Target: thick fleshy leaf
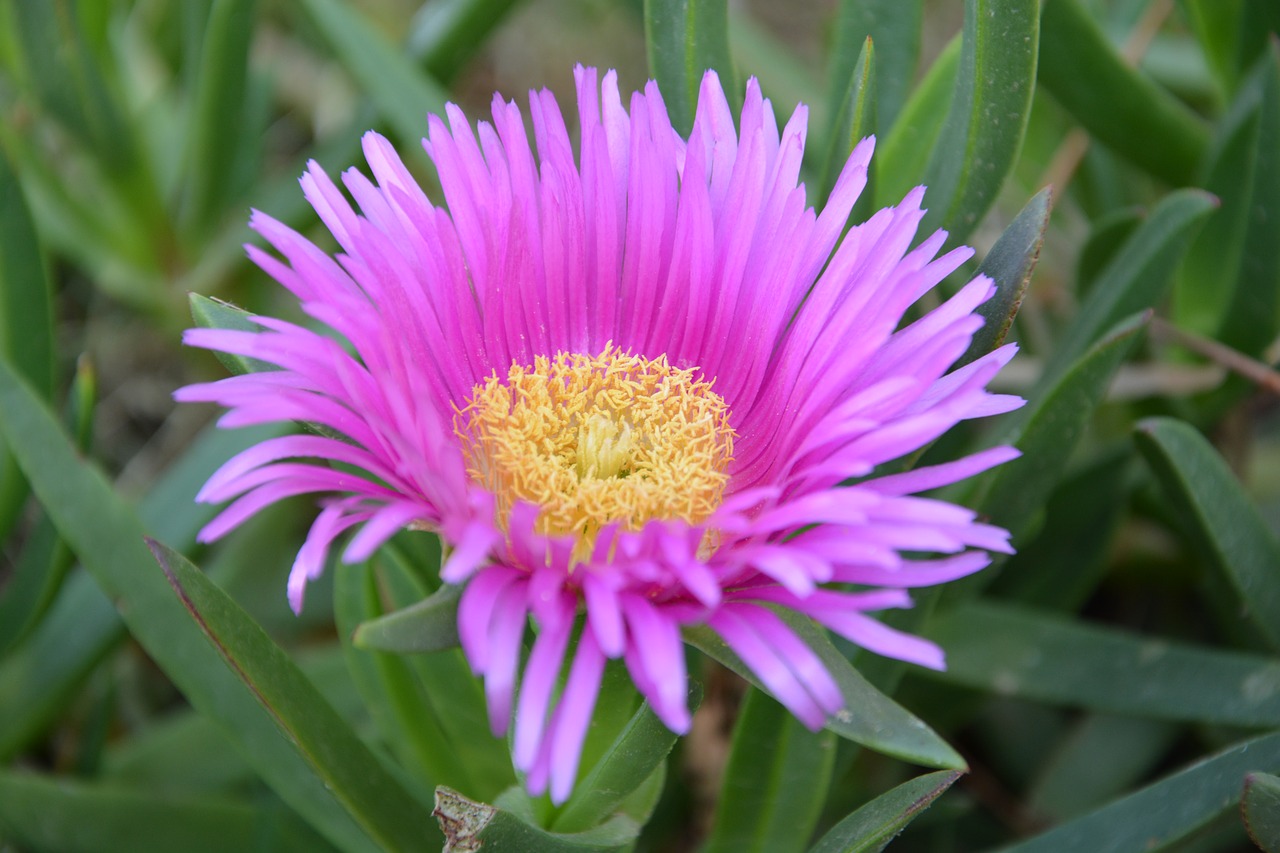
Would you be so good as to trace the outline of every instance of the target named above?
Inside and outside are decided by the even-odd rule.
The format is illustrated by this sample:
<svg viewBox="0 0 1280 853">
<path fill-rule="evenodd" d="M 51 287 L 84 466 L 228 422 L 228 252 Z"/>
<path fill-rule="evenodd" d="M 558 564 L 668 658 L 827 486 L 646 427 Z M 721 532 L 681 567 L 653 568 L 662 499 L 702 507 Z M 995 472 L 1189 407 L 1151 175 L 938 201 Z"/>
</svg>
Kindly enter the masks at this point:
<svg viewBox="0 0 1280 853">
<path fill-rule="evenodd" d="M 1201 190 L 1178 190 L 1164 197 L 1101 273 L 1075 318 L 1058 342 L 1045 368 L 1042 382 L 1055 380 L 1083 354 L 1101 334 L 1125 317 L 1154 306 L 1164 295 L 1176 266 L 1189 241 L 1191 232 L 1216 206 L 1215 198 Z"/>
<path fill-rule="evenodd" d="M 924 634 L 948 651 L 948 670 L 923 673 L 927 677 L 1011 696 L 1105 712 L 1176 721 L 1191 721 L 1242 727 L 1280 727 L 1280 662 L 1261 656 L 1188 645 L 1066 619 L 1043 611 L 974 601 L 941 612 L 925 626 Z"/>
<path fill-rule="evenodd" d="M 142 524 L 113 492 L 101 474 L 80 457 L 51 414 L 4 362 L 0 362 L 0 432 L 11 444 L 34 491 L 66 541 L 117 607 L 133 636 L 196 708 L 222 722 L 252 765 L 280 797 L 329 840 L 351 850 L 373 850 L 375 834 L 389 827 L 363 828 L 334 795 L 246 685 L 233 674 L 174 595 L 144 543 Z M 86 618 L 104 619 L 103 613 L 74 613 L 68 631 L 79 633 Z M 76 651 L 72 661 L 79 666 L 92 661 L 92 656 Z M 89 643 L 90 651 L 102 654 L 110 644 Z M 96 630 L 88 639 L 99 639 L 103 634 Z"/>
<path fill-rule="evenodd" d="M 875 751 L 926 766 L 960 770 L 967 767 L 961 756 L 925 724 L 870 684 L 831 643 L 824 631 L 807 618 L 791 612 L 778 611 L 778 615 L 797 636 L 814 650 L 841 689 L 848 710 L 829 719 L 825 727 L 840 736 L 861 744 Z M 732 651 L 716 633 L 704 626 L 686 628 L 686 639 L 692 645 L 740 675 L 760 689 L 764 689 L 758 678 Z"/>
<path fill-rule="evenodd" d="M 1221 456 L 1198 431 L 1186 423 L 1168 418 L 1153 418 L 1139 422 L 1134 438 L 1170 499 L 1186 521 L 1185 530 L 1204 556 L 1228 577 L 1238 593 L 1241 612 L 1248 615 L 1276 649 L 1280 651 L 1280 544 Z"/>
<path fill-rule="evenodd" d="M 844 96 L 838 103 L 827 137 L 827 152 L 822 172 L 820 197 L 825 200 L 829 195 L 843 166 L 860 140 L 876 133 L 877 121 L 875 65 L 875 51 L 869 36 L 863 45 L 846 83 Z M 859 222 L 869 218 L 874 189 L 872 185 L 875 173 L 868 173 L 868 185 L 849 216 L 850 222 Z"/>
<path fill-rule="evenodd" d="M 939 54 L 923 79 L 915 88 L 900 114 L 878 146 L 872 166 L 875 174 L 875 207 L 897 204 L 910 189 L 922 183 L 927 165 L 938 142 L 953 94 L 961 53 L 961 38 L 958 34 Z"/>
<path fill-rule="evenodd" d="M 1125 207 L 1114 210 L 1094 221 L 1088 238 L 1080 248 L 1076 263 L 1076 292 L 1081 299 L 1090 293 L 1099 275 L 1122 248 L 1145 218 L 1145 211 L 1136 207 Z"/>
<path fill-rule="evenodd" d="M 429 812 L 390 774 L 282 649 L 233 601 L 207 577 L 181 555 L 150 538 L 146 541 L 182 604 L 229 667 L 269 713 L 319 779 L 370 836 L 389 849 L 414 850 L 429 842 L 431 826 Z"/>
<path fill-rule="evenodd" d="M 1039 257 L 1052 206 L 1052 189 L 1046 188 L 1035 195 L 1006 228 L 979 266 L 978 273 L 991 277 L 997 289 L 996 293 L 975 311 L 986 320 L 984 325 L 975 333 L 969 348 L 957 361 L 953 369 L 960 367 L 994 350 L 1002 344 L 1019 309 Z"/>
<path fill-rule="evenodd" d="M 423 137 L 427 113 L 442 114 L 448 96 L 437 84 L 418 69 L 402 50 L 388 41 L 361 13 L 358 6 L 335 0 L 301 0 L 301 4 L 316 27 L 362 90 L 372 98 L 382 116 L 406 145 L 404 150 L 422 152 L 416 142 Z"/>
<path fill-rule="evenodd" d="M 658 83 L 673 126 L 685 136 L 691 129 L 700 86 L 706 70 L 715 69 L 721 85 L 732 106 L 736 106 L 740 88 L 735 81 L 729 46 L 727 1 L 723 0 L 645 0 L 644 7 L 646 45 L 650 72 Z"/>
<path fill-rule="evenodd" d="M 1192 183 L 1209 139 L 1205 125 L 1192 111 L 1141 73 L 1128 67 L 1078 0 L 1045 0 L 1043 14 L 1039 82 L 1094 137 L 1144 170 L 1176 186 Z"/>
<path fill-rule="evenodd" d="M 612 853 L 629 849 L 641 827 L 626 815 L 616 815 L 600 826 L 578 833 L 554 833 L 537 827 L 531 813 L 518 813 L 513 809 L 526 802 L 522 795 L 498 799 L 512 801 L 507 807 L 476 802 L 449 788 L 441 787 L 436 790 L 436 807 L 434 813 L 445 836 L 444 853 L 469 853 L 481 850 L 508 850 L 532 853 Z"/>
<path fill-rule="evenodd" d="M 1245 779 L 1241 810 L 1246 828 L 1252 841 L 1265 853 L 1273 853 L 1280 849 L 1280 777 L 1267 773 L 1250 773 Z"/>
<path fill-rule="evenodd" d="M 67 779 L 0 771 L 0 836 L 30 850 L 56 850 L 62 853 L 168 853 L 179 850 L 189 853 L 231 851 L 321 851 L 334 849 L 283 808 L 220 798 L 194 797 L 71 781 Z"/>
<path fill-rule="evenodd" d="M 458 647 L 457 610 L 462 587 L 445 584 L 436 592 L 415 604 L 362 623 L 354 630 L 353 641 L 357 648 L 404 654 L 408 653 L 441 651 Z"/>
<path fill-rule="evenodd" d="M 677 735 L 669 731 L 646 701 L 635 711 L 630 720 L 577 786 L 552 823 L 552 830 L 564 833 L 583 831 L 599 824 L 620 811 L 627 813 L 624 807 L 627 800 L 658 771 L 677 740 Z M 700 683 L 692 682 L 688 707 L 694 712 L 700 703 L 702 695 Z"/>
<path fill-rule="evenodd" d="M 925 774 L 901 784 L 871 801 L 850 814 L 833 827 L 811 849 L 807 853 L 878 853 L 914 819 L 952 786 L 963 773 L 953 770 Z"/>
<path fill-rule="evenodd" d="M 862 64 L 861 52 L 868 37 L 874 44 L 879 74 L 871 88 L 880 127 L 892 127 L 910 91 L 919 59 L 923 18 L 923 0 L 842 0 L 837 7 L 829 79 L 829 115 L 836 116 L 846 101 L 847 81 L 858 76 L 857 68 Z"/>
<path fill-rule="evenodd" d="M 195 94 L 187 127 L 186 161 L 182 221 L 187 231 L 200 236 L 222 216 L 236 186 L 236 172 L 239 162 L 252 159 L 261 143 L 256 134 L 246 132 L 249 49 L 254 30 L 256 0 L 217 0 L 211 6 L 204 26 Z"/>
<path fill-rule="evenodd" d="M 208 297 L 193 292 L 189 296 L 189 305 L 193 320 L 199 326 L 204 328 L 225 329 L 254 332 L 261 331 L 261 327 L 252 321 L 250 312 L 218 299 Z M 278 370 L 276 366 L 253 358 L 217 351 L 213 351 L 218 361 L 234 375 L 241 375 L 252 372 Z"/>
<path fill-rule="evenodd" d="M 486 41 L 488 36 L 506 19 L 508 13 L 519 4 L 520 0 L 448 0 L 444 2 L 423 4 L 414 18 L 408 38 L 410 52 L 419 58 L 419 64 L 432 77 L 441 82 L 447 82 L 457 75 L 466 63 Z"/>
<path fill-rule="evenodd" d="M 836 739 L 830 731 L 811 732 L 780 704 L 757 689 L 749 692 L 736 723 L 728 762 L 724 775 L 711 834 L 706 847 L 707 853 L 735 853 L 749 851 L 768 853 L 804 850 L 812 836 L 830 785 L 836 750 Z"/>
<path fill-rule="evenodd" d="M 1045 833 L 1003 849 L 1003 853 L 1061 853 L 1065 851 L 1157 851 L 1169 849 L 1239 804 L 1244 775 L 1261 767 L 1280 768 L 1280 734 L 1271 734 L 1240 743 L 1094 812 L 1059 826 Z"/>
<path fill-rule="evenodd" d="M 961 55 L 949 112 L 940 134 L 947 144 L 936 146 L 922 181 L 929 189 L 929 208 L 921 227 L 926 234 L 940 227 L 948 229 L 950 246 L 962 244 L 989 208 L 1018 157 L 1030 113 L 1036 74 L 1040 16 L 1039 0 L 966 0 Z"/>
</svg>

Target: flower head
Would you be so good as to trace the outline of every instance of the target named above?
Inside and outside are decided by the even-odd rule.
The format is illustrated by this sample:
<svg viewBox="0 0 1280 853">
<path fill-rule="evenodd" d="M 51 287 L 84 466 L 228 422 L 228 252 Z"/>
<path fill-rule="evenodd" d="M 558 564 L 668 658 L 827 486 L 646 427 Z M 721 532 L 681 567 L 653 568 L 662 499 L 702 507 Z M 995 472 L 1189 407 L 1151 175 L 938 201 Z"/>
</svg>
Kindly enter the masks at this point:
<svg viewBox="0 0 1280 853">
<path fill-rule="evenodd" d="M 780 133 L 768 102 L 751 80 L 737 129 L 715 73 L 704 77 L 690 138 L 674 132 L 655 83 L 623 105 L 614 74 L 577 68 L 579 155 L 550 92 L 530 94 L 536 155 L 517 106 L 495 96 L 491 120 L 473 129 L 457 106 L 430 120 L 425 146 L 438 171 L 445 207 L 431 203 L 385 139 L 369 132 L 363 146 L 374 182 L 353 168 L 342 179 L 360 212 L 314 162 L 302 179 L 304 193 L 342 248 L 334 258 L 265 213 L 255 212 L 250 224 L 284 259 L 250 246 L 250 258 L 290 291 L 326 333 L 259 316 L 260 332 L 191 329 L 186 343 L 266 361 L 281 368 L 181 389 L 178 399 L 225 405 L 223 427 L 296 419 L 345 436 L 296 435 L 264 441 L 227 462 L 203 488 L 202 501 L 234 500 L 201 534 L 214 540 L 274 501 L 300 493 L 329 493 L 294 564 L 287 591 L 295 610 L 338 535 L 357 527 L 342 556 L 359 562 L 409 524 L 438 531 L 448 549 L 442 579 L 465 587 L 457 616 L 464 654 L 484 680 L 493 731 L 502 734 L 514 718 L 514 760 L 532 791 L 568 797 L 607 659 L 621 659 L 659 717 L 677 733 L 690 727 L 680 626 L 705 622 L 797 717 L 815 729 L 844 705 L 840 690 L 819 660 L 774 610 L 799 611 L 866 649 L 930 667 L 944 665 L 936 645 L 885 627 L 866 612 L 910 605 L 907 591 L 975 572 L 1008 547 L 1008 533 L 979 522 L 970 510 L 917 494 L 967 477 L 1017 455 L 1000 447 L 949 463 L 877 478 L 875 467 L 924 446 L 961 420 L 1005 412 L 1023 401 L 984 390 L 1015 349 L 1009 345 L 948 373 L 983 321 L 974 311 L 994 290 L 979 276 L 938 307 L 900 329 L 905 310 L 973 254 L 967 247 L 942 254 L 944 231 L 915 242 L 923 187 L 840 236 L 866 178 L 873 139 L 855 148 L 821 214 L 809 207 L 798 179 L 808 116 L 801 105 Z M 525 668 L 517 672 L 529 623 L 536 632 Z"/>
</svg>

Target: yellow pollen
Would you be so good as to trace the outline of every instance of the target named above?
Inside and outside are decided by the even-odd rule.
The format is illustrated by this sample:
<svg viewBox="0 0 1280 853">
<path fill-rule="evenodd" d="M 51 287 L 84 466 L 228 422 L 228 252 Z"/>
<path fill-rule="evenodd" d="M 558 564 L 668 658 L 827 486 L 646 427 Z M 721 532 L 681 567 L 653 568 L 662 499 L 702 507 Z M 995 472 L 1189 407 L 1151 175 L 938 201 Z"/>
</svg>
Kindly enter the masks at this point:
<svg viewBox="0 0 1280 853">
<path fill-rule="evenodd" d="M 721 503 L 733 452 L 734 430 L 729 426 L 727 404 L 708 382 L 695 379 L 696 370 L 671 367 L 664 355 L 654 360 L 629 354 L 609 344 L 599 356 L 561 352 L 550 358 L 539 355 L 531 368 L 513 363 L 504 379 L 495 374 L 473 389 L 469 404 L 455 416 L 455 430 L 463 445 L 469 475 L 496 495 L 498 520 L 503 524 L 514 502 L 525 501 L 541 507 L 536 529 L 543 534 L 578 536 L 575 559 L 586 559 L 601 528 L 613 522 L 635 531 L 651 520 L 680 519 L 696 524 L 708 518 Z"/>
</svg>

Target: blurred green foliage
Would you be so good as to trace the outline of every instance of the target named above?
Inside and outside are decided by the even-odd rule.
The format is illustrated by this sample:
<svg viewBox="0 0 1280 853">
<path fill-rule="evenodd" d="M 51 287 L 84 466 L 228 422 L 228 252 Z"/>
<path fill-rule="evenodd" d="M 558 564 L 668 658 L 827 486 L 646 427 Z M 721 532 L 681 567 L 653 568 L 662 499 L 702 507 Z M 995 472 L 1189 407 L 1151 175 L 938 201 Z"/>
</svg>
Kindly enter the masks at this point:
<svg viewBox="0 0 1280 853">
<path fill-rule="evenodd" d="M 377 0 L 0 0 L 0 760 L 0 851 L 419 850 L 445 843 L 432 808 L 492 850 L 880 850 L 1224 851 L 1280 845 L 1280 349 L 1280 4 L 1268 0 L 850 0 L 815 5 L 699 0 Z M 567 95 L 573 62 L 618 67 L 624 87 L 657 78 L 677 126 L 688 127 L 702 70 L 714 66 L 733 93 L 753 74 L 783 114 L 801 100 L 812 108 L 804 179 L 818 205 L 855 141 L 874 132 L 880 140 L 863 214 L 927 182 L 930 224 L 971 245 L 999 288 L 972 358 L 1009 333 L 1023 351 L 999 380 L 1030 404 L 990 429 L 954 430 L 922 459 L 1013 440 L 1025 456 L 950 494 L 1013 530 L 1018 553 L 972 579 L 919 597 L 917 609 L 891 619 L 943 644 L 951 665 L 941 674 L 908 668 L 811 635 L 858 714 L 812 734 L 731 672 L 742 667 L 708 632 L 690 634 L 703 693 L 695 733 L 678 743 L 611 668 L 575 795 L 560 810 L 516 790 L 505 744 L 488 736 L 481 691 L 452 641 L 450 596 L 436 593 L 439 550 L 426 536 L 401 536 L 365 565 L 336 567 L 311 592 L 303 618 L 287 611 L 283 583 L 308 513 L 302 502 L 264 513 L 211 550 L 194 541 L 211 511 L 191 499 L 218 463 L 270 431 L 214 432 L 204 411 L 172 408 L 171 389 L 227 369 L 178 345 L 191 294 L 198 323 L 225 326 L 244 321 L 228 303 L 285 316 L 295 310 L 243 256 L 250 206 L 318 235 L 296 180 L 310 158 L 334 172 L 355 163 L 365 128 L 388 132 L 426 187 L 435 180 L 418 144 L 427 113 L 454 99 L 478 116 L 496 87 L 509 96 L 542 84 Z M 406 627 L 434 626 L 428 648 L 403 656 Z"/>
</svg>

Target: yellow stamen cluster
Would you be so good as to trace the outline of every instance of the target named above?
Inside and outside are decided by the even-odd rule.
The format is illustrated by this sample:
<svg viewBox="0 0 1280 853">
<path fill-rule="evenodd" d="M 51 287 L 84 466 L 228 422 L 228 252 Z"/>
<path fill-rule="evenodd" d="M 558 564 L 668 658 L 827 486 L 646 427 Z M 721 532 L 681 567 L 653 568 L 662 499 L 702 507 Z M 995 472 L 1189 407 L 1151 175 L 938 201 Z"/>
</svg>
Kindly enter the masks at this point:
<svg viewBox="0 0 1280 853">
<path fill-rule="evenodd" d="M 517 500 L 540 506 L 539 533 L 579 536 L 576 558 L 588 556 L 598 530 L 614 521 L 633 531 L 651 520 L 680 518 L 693 523 L 704 521 L 719 506 L 727 481 L 735 434 L 729 424 L 727 404 L 708 382 L 695 379 L 695 370 L 673 368 L 663 356 L 653 360 L 632 355 L 610 345 L 598 356 L 562 353 L 536 359 L 532 368 L 513 363 L 504 380 L 496 374 L 474 388 L 469 404 L 455 418 L 455 428 L 465 451 L 469 475 L 496 495 L 500 522 Z"/>
</svg>

